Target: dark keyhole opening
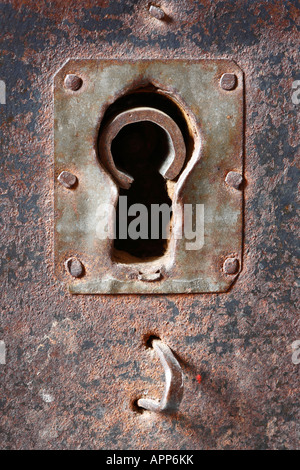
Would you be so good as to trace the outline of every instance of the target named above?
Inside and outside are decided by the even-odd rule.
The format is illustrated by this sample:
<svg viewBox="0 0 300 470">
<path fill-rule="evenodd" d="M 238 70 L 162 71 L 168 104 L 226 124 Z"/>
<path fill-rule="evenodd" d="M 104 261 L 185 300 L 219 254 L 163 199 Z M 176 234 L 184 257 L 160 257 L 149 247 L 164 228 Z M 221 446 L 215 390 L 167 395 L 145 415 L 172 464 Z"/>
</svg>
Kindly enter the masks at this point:
<svg viewBox="0 0 300 470">
<path fill-rule="evenodd" d="M 168 241 L 165 237 L 167 230 L 166 217 L 151 218 L 151 205 L 156 204 L 167 204 L 171 209 L 172 203 L 167 191 L 166 181 L 159 172 L 159 168 L 170 153 L 170 143 L 167 133 L 155 123 L 147 121 L 143 121 L 126 125 L 113 140 L 111 148 L 113 158 L 117 168 L 127 173 L 135 179 L 128 190 L 120 188 L 119 196 L 127 196 L 127 209 L 134 204 L 143 204 L 147 210 L 147 230 L 146 237 L 144 237 L 145 232 L 137 239 L 131 238 L 128 229 L 129 225 L 136 217 L 121 213 L 121 204 L 118 200 L 116 215 L 116 237 L 114 241 L 114 257 L 123 262 L 131 262 L 130 255 L 145 261 L 163 256 L 167 248 Z M 155 239 L 151 238 L 151 231 L 153 222 L 158 225 L 159 238 Z M 122 223 L 127 224 L 127 238 L 120 238 L 120 227 Z M 121 231 L 124 235 L 124 224 Z"/>
</svg>

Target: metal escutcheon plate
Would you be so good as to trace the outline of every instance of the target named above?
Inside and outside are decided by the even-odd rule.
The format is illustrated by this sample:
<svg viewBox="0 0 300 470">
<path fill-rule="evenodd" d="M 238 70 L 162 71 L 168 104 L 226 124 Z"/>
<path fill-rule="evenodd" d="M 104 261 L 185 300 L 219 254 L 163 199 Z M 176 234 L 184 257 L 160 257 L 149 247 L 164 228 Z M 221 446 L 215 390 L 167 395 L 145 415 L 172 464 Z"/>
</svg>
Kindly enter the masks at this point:
<svg viewBox="0 0 300 470">
<path fill-rule="evenodd" d="M 55 127 L 55 273 L 59 279 L 66 282 L 71 293 L 79 294 L 100 293 L 198 293 L 226 291 L 235 280 L 242 267 L 243 185 L 231 185 L 230 181 L 239 181 L 243 174 L 243 73 L 234 62 L 225 60 L 201 60 L 197 61 L 179 60 L 162 61 L 158 60 L 121 61 L 105 60 L 71 60 L 56 74 L 54 82 Z M 99 208 L 106 202 L 116 202 L 119 187 L 98 159 L 98 141 L 100 125 L 107 108 L 120 97 L 149 84 L 156 89 L 158 94 L 166 96 L 179 106 L 189 123 L 189 130 L 193 143 L 179 176 L 168 184 L 168 189 L 172 192 L 174 204 L 201 204 L 204 209 L 203 246 L 196 250 L 186 250 L 187 239 L 170 240 L 167 252 L 159 259 L 149 262 L 124 263 L 115 261 L 111 255 L 113 241 L 100 239 L 97 235 L 100 226 L 109 222 Z M 74 257 L 83 265 L 82 275 L 75 278 L 65 269 L 66 261 Z M 76 184 L 69 189 L 57 180 L 61 172 L 68 172 L 76 177 Z M 65 81 L 67 75 L 79 77 L 80 87 L 68 88 Z M 173 210 L 173 234 L 181 224 L 176 210 Z M 233 74 L 236 79 L 232 80 L 222 78 L 224 74 Z M 229 270 L 225 260 L 229 258 L 232 262 Z M 234 172 L 236 177 L 225 178 L 230 172 Z"/>
</svg>

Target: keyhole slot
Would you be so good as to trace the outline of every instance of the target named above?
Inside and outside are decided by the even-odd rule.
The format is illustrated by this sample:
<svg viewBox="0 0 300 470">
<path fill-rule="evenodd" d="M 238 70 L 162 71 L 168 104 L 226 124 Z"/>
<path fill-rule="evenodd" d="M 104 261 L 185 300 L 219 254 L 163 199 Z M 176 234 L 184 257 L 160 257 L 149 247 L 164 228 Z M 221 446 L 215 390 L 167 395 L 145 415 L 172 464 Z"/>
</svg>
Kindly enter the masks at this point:
<svg viewBox="0 0 300 470">
<path fill-rule="evenodd" d="M 168 194 L 166 181 L 159 171 L 174 149 L 169 136 L 162 127 L 150 121 L 143 121 L 135 123 L 129 124 L 122 128 L 113 140 L 111 146 L 111 151 L 116 167 L 132 177 L 133 181 L 129 189 L 120 188 L 119 196 L 127 196 L 127 209 L 136 204 L 142 204 L 147 212 L 147 223 L 137 227 L 137 231 L 140 231 L 140 237 L 136 239 L 131 237 L 129 227 L 135 217 L 121 213 L 121 206 L 118 201 L 116 215 L 116 238 L 114 242 L 114 258 L 122 258 L 123 262 L 133 257 L 143 261 L 152 260 L 165 254 L 168 243 L 167 234 L 170 220 L 160 214 L 158 218 L 153 219 L 152 204 L 160 205 L 165 204 L 169 207 L 170 218 L 172 213 L 172 202 Z M 126 224 L 128 237 L 124 238 L 124 227 L 120 230 L 120 224 Z M 152 238 L 153 223 L 156 224 L 155 231 L 157 238 Z M 147 231 L 144 230 L 147 224 Z"/>
<path fill-rule="evenodd" d="M 153 85 L 149 83 L 119 98 L 107 108 L 100 125 L 98 140 L 98 156 L 100 164 L 111 177 L 118 189 L 118 195 L 113 191 L 114 206 L 111 229 L 114 225 L 114 239 L 110 238 L 109 250 L 113 263 L 129 264 L 149 262 L 149 269 L 151 270 L 151 261 L 155 262 L 155 273 L 159 273 L 160 262 L 170 261 L 169 252 L 173 253 L 172 249 L 174 245 L 173 224 L 181 224 L 175 204 L 177 200 L 177 185 L 184 167 L 190 162 L 194 149 L 194 124 L 190 119 L 190 115 L 174 100 Z M 131 207 L 139 204 L 143 205 L 147 211 L 147 229 L 137 237 L 131 237 L 130 228 L 137 225 L 140 213 L 127 214 Z M 151 206 L 155 206 L 158 213 L 155 225 L 151 216 Z M 124 196 L 126 196 L 127 206 L 124 213 Z"/>
</svg>

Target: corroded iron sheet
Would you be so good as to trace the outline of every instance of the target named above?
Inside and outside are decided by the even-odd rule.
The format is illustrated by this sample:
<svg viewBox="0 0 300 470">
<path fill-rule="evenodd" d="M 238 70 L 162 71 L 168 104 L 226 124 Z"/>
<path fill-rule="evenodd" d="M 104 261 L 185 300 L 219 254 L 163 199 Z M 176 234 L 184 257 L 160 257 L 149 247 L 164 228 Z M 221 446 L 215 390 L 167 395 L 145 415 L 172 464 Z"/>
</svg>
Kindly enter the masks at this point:
<svg viewBox="0 0 300 470">
<path fill-rule="evenodd" d="M 0 360 L 0 449 L 173 449 L 178 451 L 201 449 L 299 449 L 299 365 L 293 359 L 293 343 L 299 339 L 299 277 L 296 254 L 299 245 L 297 212 L 299 144 L 299 103 L 293 102 L 294 82 L 299 79 L 299 0 L 279 0 L 215 0 L 160 0 L 168 21 L 163 22 L 150 15 L 148 0 L 39 0 L 3 0 L 0 5 L 1 35 L 0 78 L 6 85 L 6 105 L 0 105 L 1 137 L 1 295 L 0 353 L 5 345 L 6 354 Z M 65 287 L 65 278 L 61 281 L 54 276 L 53 203 L 53 77 L 72 56 L 81 59 L 181 59 L 194 58 L 235 60 L 245 74 L 245 135 L 243 268 L 236 283 L 226 293 L 150 295 L 70 295 Z M 131 403 L 141 397 L 161 399 L 164 389 L 164 378 L 158 356 L 144 344 L 150 334 L 157 336 L 174 351 L 184 373 L 184 393 L 179 412 L 166 416 L 136 412 Z"/>
<path fill-rule="evenodd" d="M 71 60 L 56 74 L 54 91 L 55 101 L 55 270 L 59 278 L 69 283 L 71 293 L 156 293 L 215 292 L 227 290 L 240 270 L 242 237 L 242 187 L 234 188 L 225 183 L 226 175 L 233 170 L 241 176 L 243 171 L 243 75 L 240 69 L 234 62 L 225 60 L 129 61 L 77 61 Z M 119 188 L 97 160 L 97 147 L 99 126 L 107 106 L 125 93 L 148 83 L 154 84 L 160 91 L 178 100 L 189 115 L 194 116 L 196 141 L 192 155 L 173 190 L 182 204 L 204 204 L 204 245 L 198 250 L 187 250 L 185 237 L 175 243 L 171 238 L 173 259 L 168 251 L 160 261 L 162 276 L 155 282 L 145 282 L 139 275 L 145 265 L 117 263 L 111 259 L 111 240 L 102 240 L 97 235 L 99 224 L 109 224 L 103 214 L 102 204 L 112 201 Z M 78 257 L 85 267 L 84 275 L 74 281 L 64 269 L 66 260 L 73 256 Z M 64 170 L 75 174 L 79 184 L 70 192 L 56 180 Z M 79 75 L 83 83 L 79 90 L 71 91 L 64 86 L 66 77 Z M 223 264 L 226 258 L 235 256 L 239 261 L 239 266 L 232 274 L 223 270 Z M 230 90 L 221 81 L 226 74 L 234 77 L 237 83 Z"/>
</svg>

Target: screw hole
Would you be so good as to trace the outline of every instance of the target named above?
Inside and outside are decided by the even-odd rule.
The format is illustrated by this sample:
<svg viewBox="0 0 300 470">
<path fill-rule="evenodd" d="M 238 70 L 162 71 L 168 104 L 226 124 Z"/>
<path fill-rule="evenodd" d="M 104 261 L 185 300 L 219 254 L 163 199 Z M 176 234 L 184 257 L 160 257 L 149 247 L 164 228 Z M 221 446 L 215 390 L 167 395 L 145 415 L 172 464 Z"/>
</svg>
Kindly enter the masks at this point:
<svg viewBox="0 0 300 470">
<path fill-rule="evenodd" d="M 137 398 L 131 401 L 131 408 L 134 413 L 142 414 L 145 410 L 144 408 L 139 407 L 137 403 L 139 399 L 140 398 Z"/>
<path fill-rule="evenodd" d="M 148 348 L 153 348 L 153 341 L 156 340 L 160 340 L 160 339 L 157 335 L 151 334 L 149 336 L 149 334 L 144 337 L 144 343 L 147 349 Z"/>
</svg>

